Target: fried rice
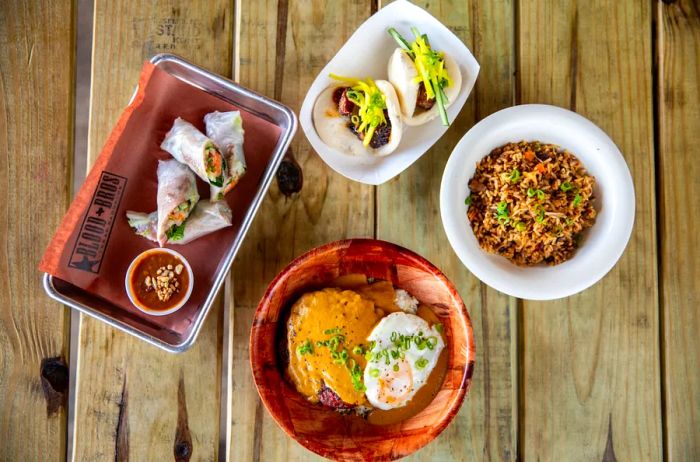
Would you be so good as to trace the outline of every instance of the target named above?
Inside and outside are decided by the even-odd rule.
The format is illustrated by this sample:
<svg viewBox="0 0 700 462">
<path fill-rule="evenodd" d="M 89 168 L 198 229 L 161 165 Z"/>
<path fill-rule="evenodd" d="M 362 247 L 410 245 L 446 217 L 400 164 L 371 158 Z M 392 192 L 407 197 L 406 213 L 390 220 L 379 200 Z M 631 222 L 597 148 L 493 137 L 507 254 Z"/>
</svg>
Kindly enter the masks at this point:
<svg viewBox="0 0 700 462">
<path fill-rule="evenodd" d="M 581 232 L 595 224 L 596 211 L 593 204 L 594 178 L 588 174 L 579 160 L 571 153 L 553 144 L 521 141 L 517 143 L 510 143 L 495 149 L 478 163 L 474 175 L 469 182 L 470 193 L 466 201 L 468 208 L 467 216 L 480 246 L 486 251 L 503 256 L 518 265 L 525 266 L 535 265 L 543 262 L 552 265 L 562 263 L 572 257 L 579 243 Z"/>
</svg>

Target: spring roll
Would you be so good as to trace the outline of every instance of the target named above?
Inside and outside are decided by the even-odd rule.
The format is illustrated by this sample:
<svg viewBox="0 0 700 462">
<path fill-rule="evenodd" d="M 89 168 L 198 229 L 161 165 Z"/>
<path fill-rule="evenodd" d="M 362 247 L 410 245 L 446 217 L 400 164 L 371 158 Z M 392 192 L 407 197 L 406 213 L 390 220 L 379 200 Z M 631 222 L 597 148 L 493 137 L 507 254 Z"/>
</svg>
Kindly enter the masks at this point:
<svg viewBox="0 0 700 462">
<path fill-rule="evenodd" d="M 210 185 L 210 201 L 221 200 L 228 192 L 234 188 L 246 171 L 246 162 L 243 149 L 244 135 L 244 130 L 242 126 L 242 119 L 239 111 L 221 112 L 216 111 L 205 115 L 204 120 L 206 127 L 206 134 L 219 148 L 224 156 L 226 165 L 226 176 L 223 186 Z"/>
<path fill-rule="evenodd" d="M 175 160 L 161 161 L 158 165 L 157 174 L 158 180 L 157 203 L 158 208 L 157 213 L 156 238 L 160 245 L 164 245 L 170 236 L 187 218 L 199 200 L 195 176 L 189 168 Z"/>
<path fill-rule="evenodd" d="M 220 187 L 224 185 L 226 168 L 225 159 L 212 140 L 208 138 L 190 123 L 178 117 L 174 122 L 172 127 L 165 137 L 160 147 L 169 153 L 178 161 L 192 169 L 200 178 L 211 185 Z"/>
<path fill-rule="evenodd" d="M 225 202 L 199 202 L 186 221 L 175 230 L 167 239 L 167 244 L 183 245 L 208 234 L 231 225 L 232 211 Z M 127 216 L 130 226 L 134 229 L 135 233 L 152 241 L 157 241 L 156 233 L 157 211 L 150 214 L 128 211 Z"/>
</svg>

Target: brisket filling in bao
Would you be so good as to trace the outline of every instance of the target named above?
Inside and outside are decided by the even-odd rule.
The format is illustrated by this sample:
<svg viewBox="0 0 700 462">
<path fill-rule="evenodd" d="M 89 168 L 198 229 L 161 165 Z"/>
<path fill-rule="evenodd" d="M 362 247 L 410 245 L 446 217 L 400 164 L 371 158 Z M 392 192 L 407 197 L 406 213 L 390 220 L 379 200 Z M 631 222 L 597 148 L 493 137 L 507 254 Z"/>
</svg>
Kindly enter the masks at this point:
<svg viewBox="0 0 700 462">
<path fill-rule="evenodd" d="M 313 112 L 313 120 L 318 135 L 326 144 L 346 154 L 361 156 L 371 155 L 378 156 L 388 155 L 398 147 L 402 134 L 402 126 L 399 101 L 394 88 L 388 81 L 342 77 L 331 74 L 331 78 L 342 83 L 329 86 L 317 98 Z"/>
</svg>

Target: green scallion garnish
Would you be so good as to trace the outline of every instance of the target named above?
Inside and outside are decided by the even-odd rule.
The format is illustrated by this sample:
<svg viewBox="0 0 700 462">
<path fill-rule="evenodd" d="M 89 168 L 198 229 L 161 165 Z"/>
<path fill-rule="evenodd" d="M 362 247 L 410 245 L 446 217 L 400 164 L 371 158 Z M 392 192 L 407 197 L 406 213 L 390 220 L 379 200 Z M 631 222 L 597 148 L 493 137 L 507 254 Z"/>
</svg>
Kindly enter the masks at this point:
<svg viewBox="0 0 700 462">
<path fill-rule="evenodd" d="M 515 183 L 520 180 L 521 176 L 521 172 L 516 168 L 512 170 L 508 177 L 508 179 L 512 182 L 510 183 Z"/>
<path fill-rule="evenodd" d="M 421 34 L 416 27 L 410 27 L 415 37 L 414 41 L 410 43 L 402 37 L 400 33 L 393 28 L 388 28 L 388 33 L 394 38 L 397 43 L 413 61 L 418 75 L 414 81 L 423 83 L 428 98 L 436 101 L 443 125 L 448 126 L 449 121 L 446 109 L 448 101 L 443 88 L 451 86 L 452 82 L 445 68 L 444 57 L 444 53 L 434 51 L 431 47 L 426 34 Z"/>
<path fill-rule="evenodd" d="M 297 353 L 300 355 L 311 354 L 314 352 L 312 342 L 308 340 L 301 345 L 297 347 Z"/>
<path fill-rule="evenodd" d="M 415 367 L 420 370 L 425 368 L 427 366 L 428 362 L 428 360 L 424 358 L 419 358 L 415 363 Z"/>
</svg>

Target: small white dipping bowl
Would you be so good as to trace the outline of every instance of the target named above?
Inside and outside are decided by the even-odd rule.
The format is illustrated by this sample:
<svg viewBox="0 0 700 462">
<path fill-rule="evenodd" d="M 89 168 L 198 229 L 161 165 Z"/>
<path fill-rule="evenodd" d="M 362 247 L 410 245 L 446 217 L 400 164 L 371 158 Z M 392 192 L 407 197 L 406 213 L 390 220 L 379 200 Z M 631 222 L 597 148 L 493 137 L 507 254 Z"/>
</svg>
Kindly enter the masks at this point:
<svg viewBox="0 0 700 462">
<path fill-rule="evenodd" d="M 173 250 L 166 248 L 154 248 L 143 252 L 136 257 L 131 263 L 125 275 L 125 288 L 128 296 L 134 307 L 147 314 L 157 316 L 162 316 L 170 314 L 178 310 L 187 303 L 191 295 L 194 284 L 194 277 L 193 272 L 187 260 L 179 253 Z M 133 293 L 130 282 L 131 275 L 136 266 L 141 260 L 154 253 L 168 253 L 180 259 L 189 277 L 189 286 L 182 300 L 176 305 L 166 310 L 153 310 L 140 304 Z"/>
<path fill-rule="evenodd" d="M 574 112 L 554 106 L 533 104 L 512 107 L 497 112 L 484 119 L 470 129 L 455 147 L 446 165 L 441 184 L 440 199 L 441 217 L 449 242 L 464 265 L 483 282 L 508 295 L 531 300 L 549 300 L 570 296 L 591 286 L 609 272 L 621 256 L 631 235 L 635 213 L 635 200 L 633 182 L 627 165 L 620 151 L 610 138 L 595 124 Z M 595 177 L 594 206 L 598 213 L 594 225 L 584 232 L 582 243 L 570 259 L 558 265 L 550 266 L 543 264 L 527 267 L 521 267 L 498 255 L 488 253 L 480 247 L 467 218 L 467 206 L 464 201 L 469 194 L 468 183 L 475 171 L 477 162 L 497 147 L 522 140 L 556 144 L 575 155 L 591 175 Z"/>
</svg>

